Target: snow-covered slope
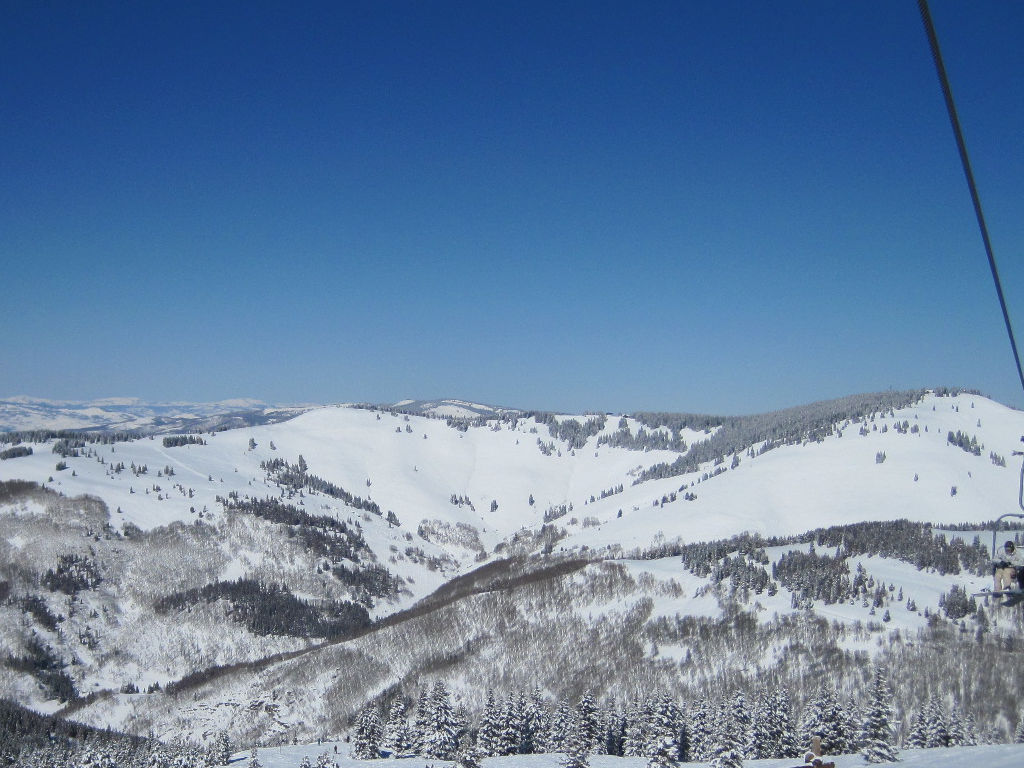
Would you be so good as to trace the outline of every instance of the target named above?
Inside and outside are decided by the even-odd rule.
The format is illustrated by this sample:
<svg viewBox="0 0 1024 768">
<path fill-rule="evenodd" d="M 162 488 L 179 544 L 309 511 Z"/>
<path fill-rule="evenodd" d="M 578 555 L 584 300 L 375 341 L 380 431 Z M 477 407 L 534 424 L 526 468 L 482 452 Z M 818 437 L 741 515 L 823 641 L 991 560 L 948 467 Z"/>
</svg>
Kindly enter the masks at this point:
<svg viewBox="0 0 1024 768">
<path fill-rule="evenodd" d="M 318 407 L 286 422 L 205 435 L 206 444 L 166 448 L 158 437 L 95 447 L 94 459 L 69 458 L 67 471 L 57 472 L 50 445 L 34 445 L 34 455 L 0 462 L 0 479 L 18 478 L 44 483 L 68 495 L 93 494 L 120 511 L 114 521 L 147 529 L 176 520 L 192 521 L 191 508 L 217 510 L 216 497 L 233 492 L 258 497 L 282 492 L 259 466 L 264 460 L 305 458 L 310 472 L 395 512 L 408 532 L 425 519 L 475 526 L 488 551 L 518 530 L 542 526 L 546 510 L 564 505 L 572 509 L 556 521 L 568 534 L 561 547 L 643 547 L 660 537 L 705 540 L 747 531 L 783 535 L 845 522 L 906 518 L 940 523 L 989 520 L 1015 507 L 1018 475 L 1012 455 L 1024 431 L 1024 414 L 977 396 L 925 397 L 920 403 L 861 424 L 845 424 L 823 441 L 781 446 L 756 456 L 738 455 L 739 466 L 704 464 L 697 472 L 633 485 L 641 470 L 676 459 L 672 450 L 635 451 L 598 445 L 596 435 L 574 451 L 530 418 L 459 431 L 441 420 L 344 407 Z M 977 457 L 946 442 L 948 433 L 959 431 L 985 447 Z M 149 467 L 146 476 L 110 472 L 113 462 Z M 344 514 L 345 504 L 320 496 L 317 503 Z M 170 480 L 153 480 L 167 466 L 176 472 Z M 997 466 L 988 457 L 993 452 L 1007 460 L 1008 466 Z M 904 421 L 912 428 L 904 434 L 892 427 Z M 451 504 L 452 494 L 472 503 Z M 555 445 L 546 456 L 540 444 Z M 692 433 L 691 443 L 707 435 Z M 600 498 L 620 486 L 623 491 Z"/>
<path fill-rule="evenodd" d="M 828 602 L 799 596 L 793 588 L 738 597 L 726 581 L 684 569 L 676 556 L 649 560 L 661 549 L 749 532 L 778 537 L 854 522 L 905 519 L 943 524 L 982 523 L 1016 507 L 1018 470 L 1013 455 L 1024 429 L 1024 415 L 977 395 L 926 396 L 908 406 L 840 421 L 804 440 L 749 445 L 670 477 L 665 469 L 729 427 L 653 427 L 641 417 L 550 416 L 500 410 L 481 422 L 486 406 L 434 400 L 422 417 L 393 410 L 334 406 L 311 409 L 286 421 L 191 436 L 193 443 L 153 436 L 133 440 L 20 444 L 33 453 L 0 460 L 0 481 L 26 480 L 44 487 L 0 502 L 0 557 L 13 590 L 0 643 L 12 656 L 28 652 L 31 633 L 77 660 L 70 672 L 80 693 L 172 682 L 193 671 L 288 652 L 298 657 L 263 663 L 189 690 L 189 704 L 175 697 L 105 694 L 80 714 L 86 721 L 174 737 L 226 727 L 237 733 L 314 733 L 323 718 L 337 726 L 368 698 L 420 685 L 442 659 L 469 707 L 479 707 L 483 684 L 545 685 L 558 696 L 573 695 L 571 676 L 581 670 L 602 690 L 697 684 L 711 672 L 679 674 L 690 659 L 724 654 L 710 669 L 769 670 L 788 662 L 803 613 L 837 622 L 828 642 L 834 651 L 868 657 L 902 637 L 928 631 L 951 584 L 980 591 L 987 576 L 919 570 L 906 561 L 864 553 L 849 558 L 850 570 L 860 565 L 888 595 Z M 545 575 L 537 588 L 518 564 L 507 569 L 513 581 L 484 583 L 364 636 L 315 648 L 323 639 L 265 633 L 239 624 L 239 605 L 223 597 L 209 603 L 185 601 L 186 591 L 240 579 L 283 585 L 311 606 L 361 603 L 378 619 L 410 606 L 459 576 L 517 554 L 539 553 L 615 561 Z M 677 623 L 690 616 L 713 627 L 735 615 L 737 605 L 758 619 L 759 652 L 682 641 Z M 591 633 L 624 633 L 623 662 L 592 669 L 545 634 L 554 630 L 567 642 L 586 644 Z M 103 582 L 70 595 L 40 588 L 63 555 L 88 559 Z M 0 668 L 3 693 L 44 710 L 59 706 L 34 689 L 34 678 Z M 251 713 L 267 691 L 293 696 L 298 685 L 309 693 L 267 719 Z M 244 505 L 270 497 L 292 510 L 290 523 L 260 515 Z M 340 558 L 316 548 L 343 526 L 356 549 Z M 615 448 L 607 440 L 639 441 L 645 434 L 680 450 Z M 809 551 L 807 542 L 765 549 L 767 570 L 790 551 Z M 342 679 L 326 673 L 356 660 L 369 671 Z M 544 662 L 518 671 L 513 660 L 523 653 Z M 181 613 L 155 608 L 169 594 Z M 383 572 L 392 586 L 365 587 Z M 39 598 L 47 608 L 25 602 L 19 589 Z M 973 452 L 948 442 L 957 433 Z M 987 622 L 1001 632 L 998 612 Z"/>
<path fill-rule="evenodd" d="M 1024 763 L 1024 745 L 1009 744 L 971 747 L 903 750 L 899 755 L 900 765 L 908 768 L 1017 768 Z M 344 743 L 324 742 L 319 744 L 290 745 L 260 749 L 257 756 L 264 768 L 298 768 L 306 755 L 314 764 L 317 756 L 326 751 L 333 762 L 337 762 L 340 768 L 379 768 L 403 765 L 409 761 L 365 761 L 344 756 L 336 757 L 333 748 L 338 745 L 340 753 L 346 753 L 350 745 Z M 559 754 L 489 757 L 482 761 L 483 768 L 560 768 L 566 756 Z M 622 758 L 595 754 L 588 759 L 592 768 L 646 768 L 648 758 Z M 799 760 L 789 759 L 748 760 L 743 763 L 748 768 L 792 768 Z M 837 768 L 859 768 L 865 765 L 863 755 L 828 756 L 828 761 L 834 762 Z M 451 768 L 455 762 L 431 760 L 435 768 Z M 244 752 L 234 756 L 234 760 L 240 764 L 250 759 L 250 753 Z M 696 763 L 679 763 L 680 768 L 691 766 L 707 766 L 706 762 Z"/>
</svg>

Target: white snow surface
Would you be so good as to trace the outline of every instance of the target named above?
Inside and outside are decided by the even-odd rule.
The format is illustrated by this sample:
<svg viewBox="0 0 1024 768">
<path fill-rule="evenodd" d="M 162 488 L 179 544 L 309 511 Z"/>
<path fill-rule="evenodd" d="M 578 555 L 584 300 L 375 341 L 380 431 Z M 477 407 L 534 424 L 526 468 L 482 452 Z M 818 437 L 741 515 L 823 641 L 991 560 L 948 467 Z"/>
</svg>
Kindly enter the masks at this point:
<svg viewBox="0 0 1024 768">
<path fill-rule="evenodd" d="M 287 422 L 202 435 L 207 444 L 165 448 L 160 437 L 85 447 L 96 455 L 67 458 L 67 469 L 58 472 L 51 444 L 33 444 L 34 455 L 0 461 L 0 479 L 34 480 L 68 496 L 90 494 L 106 501 L 114 527 L 133 524 L 148 530 L 177 521 L 193 522 L 203 509 L 215 522 L 222 511 L 217 496 L 279 496 L 281 489 L 268 482 L 259 462 L 279 458 L 294 464 L 302 454 L 310 472 L 396 513 L 400 527 L 329 497 L 307 492 L 300 501 L 307 512 L 358 521 L 369 547 L 392 573 L 408 581 L 409 592 L 396 602 L 376 605 L 375 615 L 390 613 L 429 593 L 455 575 L 478 566 L 478 553 L 449 537 L 417 534 L 422 520 L 437 528 L 472 525 L 489 557 L 501 556 L 494 548 L 522 530 L 539 530 L 549 507 L 572 504 L 572 510 L 552 522 L 567 533 L 558 548 L 624 552 L 672 541 L 705 541 L 747 531 L 779 536 L 837 524 L 902 518 L 946 524 L 987 520 L 1016 509 L 1019 469 L 1011 454 L 1024 432 L 1024 414 L 977 396 L 926 397 L 922 402 L 868 424 L 866 437 L 855 423 L 819 443 L 784 446 L 752 458 L 742 454 L 739 466 L 703 481 L 710 464 L 693 474 L 632 485 L 640 470 L 677 457 L 671 451 L 633 451 L 596 445 L 596 436 L 575 452 L 532 419 L 520 419 L 515 429 L 499 421 L 463 432 L 448 427 L 443 420 L 340 406 L 318 407 Z M 974 593 L 989 585 L 988 578 L 942 576 L 885 558 L 855 557 L 877 582 L 898 584 L 905 594 L 880 632 L 915 631 L 926 623 L 922 613 L 956 582 Z M 637 582 L 650 579 L 654 616 L 720 615 L 717 596 L 674 557 L 657 560 L 617 560 Z M 907 765 L 957 766 L 982 759 L 987 766 L 1024 765 L 1021 748 L 981 747 L 971 749 L 904 751 Z M 846 622 L 882 623 L 863 603 L 832 605 L 815 603 L 817 614 Z M 762 622 L 794 610 L 788 590 L 754 597 Z M 219 578 L 239 579 L 260 566 L 262 552 L 234 551 Z M 45 515 L 40 503 L 0 506 L 0 537 L 19 549 L 32 543 L 4 533 L 4 515 Z M 273 750 L 260 751 L 264 766 L 299 766 L 303 747 L 282 747 L 276 764 Z M 487 759 L 488 768 L 518 765 L 554 768 L 558 756 Z M 948 431 L 972 434 L 985 446 L 979 457 L 946 443 Z M 443 563 L 436 570 L 403 555 L 412 546 Z M 594 768 L 628 765 L 622 759 L 592 757 Z M 892 425 L 905 420 L 919 427 L 919 434 L 899 434 Z M 664 646 L 657 650 L 667 658 L 683 658 L 686 648 Z M 794 765 L 794 761 L 749 761 L 770 768 Z M 1007 467 L 997 466 L 987 458 L 991 450 L 1007 458 Z M 836 765 L 862 765 L 860 756 L 842 756 Z M 129 709 L 126 696 L 98 706 Z M 537 441 L 556 443 L 556 452 L 545 456 Z M 789 547 L 775 547 L 766 552 L 774 563 Z M 474 506 L 450 504 L 451 495 L 468 497 Z M 620 485 L 624 490 L 601 500 L 600 493 Z M 129 465 L 148 466 L 147 474 L 133 475 Z M 121 722 L 124 715 L 111 710 L 107 722 Z M 119 680 L 93 681 L 116 689 Z M 619 419 L 611 417 L 604 430 L 615 429 Z M 111 468 L 121 461 L 127 469 L 117 474 Z M 917 603 L 918 611 L 906 609 L 907 599 Z M 683 488 L 697 496 L 685 502 Z M 877 647 L 878 634 L 864 643 Z M 678 500 L 661 504 L 673 492 Z"/>
<path fill-rule="evenodd" d="M 901 750 L 898 765 L 908 768 L 1018 768 L 1024 764 L 1024 743 L 968 747 Z M 317 756 L 326 750 L 340 768 L 419 768 L 431 765 L 435 768 L 454 768 L 454 762 L 420 758 L 391 759 L 367 761 L 348 757 L 349 745 L 342 742 L 325 742 L 321 745 L 313 744 L 260 748 L 257 755 L 264 768 L 299 768 L 303 757 L 308 756 L 315 765 Z M 553 754 L 483 758 L 482 765 L 486 768 L 561 768 L 565 755 Z M 647 758 L 591 755 L 588 759 L 592 768 L 647 768 Z M 791 768 L 800 764 L 799 759 L 745 760 L 745 768 Z M 861 754 L 829 756 L 825 759 L 835 762 L 837 768 L 850 768 L 868 765 Z M 246 766 L 251 755 L 249 751 L 234 754 L 231 765 Z M 694 763 L 679 763 L 680 766 L 707 766 L 706 762 Z M 338 756 L 332 751 L 336 745 L 339 751 Z"/>
<path fill-rule="evenodd" d="M 474 526 L 488 552 L 518 531 L 539 528 L 548 507 L 572 504 L 572 511 L 555 521 L 568 535 L 558 546 L 594 550 L 643 548 L 669 540 L 703 541 L 751 531 L 769 535 L 795 534 L 818 527 L 861 521 L 906 518 L 943 524 L 987 520 L 1016 508 L 1018 472 L 1011 454 L 1024 432 L 1024 414 L 978 396 L 929 397 L 873 424 L 876 429 L 861 437 L 856 423 L 819 443 L 784 446 L 752 458 L 742 455 L 739 467 L 702 481 L 709 464 L 696 473 L 632 485 L 640 470 L 678 457 L 671 451 L 641 452 L 596 445 L 596 437 L 574 452 L 532 420 L 520 419 L 516 430 L 498 421 L 460 433 L 440 420 L 337 406 L 316 408 L 287 422 L 204 435 L 207 444 L 164 448 L 160 437 L 94 447 L 98 458 L 68 458 L 68 469 L 57 472 L 50 444 L 34 444 L 34 455 L 0 462 L 0 479 L 33 479 L 67 495 L 92 494 L 108 503 L 115 526 L 130 522 L 146 530 L 178 520 L 191 522 L 202 509 L 218 514 L 216 498 L 232 491 L 255 497 L 278 496 L 281 490 L 268 482 L 259 462 L 278 457 L 294 463 L 301 453 L 312 473 L 395 512 L 403 527 L 390 530 L 379 517 L 364 524 L 366 539 L 380 556 L 391 546 L 405 547 L 404 533 L 413 532 L 416 545 L 435 556 L 447 551 L 442 543 L 433 547 L 414 535 L 421 520 Z M 306 511 L 349 518 L 364 514 L 323 495 L 307 495 Z M 947 444 L 946 434 L 960 429 L 986 446 L 979 457 Z M 148 466 L 146 475 L 109 471 L 116 462 Z M 449 552 L 463 570 L 474 564 L 464 548 Z M 904 420 L 919 427 L 919 434 L 898 434 L 891 425 Z M 1009 459 L 1007 467 L 998 467 L 987 458 L 991 450 Z M 538 449 L 537 441 L 556 443 L 557 452 L 547 456 Z M 450 504 L 452 494 L 468 497 L 474 506 Z M 601 500 L 600 493 L 620 485 L 624 490 Z M 156 477 L 166 466 L 174 469 L 173 477 Z M 674 493 L 678 500 L 662 505 L 659 500 Z M 685 502 L 683 488 L 698 498 Z M 887 458 L 876 464 L 879 451 Z"/>
</svg>

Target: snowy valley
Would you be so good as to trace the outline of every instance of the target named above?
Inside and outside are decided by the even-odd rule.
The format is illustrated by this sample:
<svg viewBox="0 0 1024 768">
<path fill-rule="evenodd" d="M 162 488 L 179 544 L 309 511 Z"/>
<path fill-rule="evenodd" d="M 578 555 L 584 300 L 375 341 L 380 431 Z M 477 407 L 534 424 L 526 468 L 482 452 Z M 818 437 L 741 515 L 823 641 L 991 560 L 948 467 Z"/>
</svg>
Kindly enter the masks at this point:
<svg viewBox="0 0 1024 768">
<path fill-rule="evenodd" d="M 153 409 L 90 424 L 82 410 L 34 423 L 21 409 L 0 440 L 0 698 L 85 725 L 213 750 L 222 739 L 239 746 L 315 745 L 317 739 L 366 739 L 368 711 L 384 726 L 399 704 L 399 719 L 436 710 L 425 694 L 445 687 L 464 748 L 479 740 L 489 711 L 510 714 L 519 704 L 534 713 L 531 751 L 569 752 L 556 732 L 573 730 L 583 700 L 593 703 L 589 751 L 652 757 L 666 733 L 689 733 L 690 745 L 675 757 L 708 760 L 716 755 L 711 723 L 766 720 L 770 696 L 785 690 L 796 752 L 828 707 L 844 712 L 837 752 L 856 752 L 874 669 L 883 669 L 893 692 L 895 741 L 920 748 L 922 713 L 944 721 L 944 745 L 1010 741 L 1020 725 L 1022 611 L 969 595 L 990 587 L 991 520 L 1016 509 L 1024 415 L 976 394 L 942 391 L 868 394 L 759 416 L 729 418 L 688 414 L 545 414 L 457 401 L 405 401 L 392 406 L 340 406 L 253 410 L 241 425 L 240 409 L 180 408 L 172 420 L 153 420 Z M 753 750 L 748 737 L 735 736 L 748 758 L 792 757 Z M 263 766 L 299 765 L 298 746 Z M 480 756 L 527 750 L 504 744 Z M 417 751 L 438 761 L 456 755 Z"/>
</svg>

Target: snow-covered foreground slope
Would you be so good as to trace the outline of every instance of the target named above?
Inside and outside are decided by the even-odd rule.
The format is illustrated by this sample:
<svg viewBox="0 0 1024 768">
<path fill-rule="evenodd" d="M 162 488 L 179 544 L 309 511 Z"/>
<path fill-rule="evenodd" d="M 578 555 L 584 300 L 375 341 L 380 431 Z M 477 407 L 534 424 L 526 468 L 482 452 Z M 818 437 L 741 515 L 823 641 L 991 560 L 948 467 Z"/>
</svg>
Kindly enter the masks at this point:
<svg viewBox="0 0 1024 768">
<path fill-rule="evenodd" d="M 911 768 L 1017 768 L 1024 764 L 1024 744 L 1007 744 L 970 747 L 903 750 L 899 756 L 899 765 Z M 258 757 L 264 768 L 298 768 L 306 755 L 314 765 L 317 756 L 326 750 L 340 768 L 419 768 L 421 764 L 430 764 L 437 768 L 454 768 L 455 762 L 433 760 L 424 762 L 422 758 L 366 761 L 342 756 L 336 757 L 333 750 L 336 745 L 342 753 L 349 745 L 326 741 L 323 745 L 311 744 L 265 748 L 258 751 Z M 484 758 L 482 762 L 483 768 L 561 768 L 566 756 L 559 754 Z M 592 768 L 647 768 L 647 758 L 628 758 L 594 755 L 588 758 Z M 745 768 L 791 768 L 800 764 L 799 759 L 744 760 Z M 862 755 L 838 755 L 827 757 L 839 768 L 850 768 L 867 765 Z M 233 758 L 232 765 L 247 765 L 251 753 L 238 753 Z M 707 766 L 706 762 L 696 763 L 679 763 L 680 768 L 688 766 Z"/>
</svg>

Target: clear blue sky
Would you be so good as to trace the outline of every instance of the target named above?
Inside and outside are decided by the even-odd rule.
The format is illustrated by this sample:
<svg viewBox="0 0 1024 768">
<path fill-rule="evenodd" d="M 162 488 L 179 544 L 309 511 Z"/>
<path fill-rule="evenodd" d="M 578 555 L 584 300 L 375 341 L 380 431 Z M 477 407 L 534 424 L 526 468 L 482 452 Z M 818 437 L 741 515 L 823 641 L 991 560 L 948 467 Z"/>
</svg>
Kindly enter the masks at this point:
<svg viewBox="0 0 1024 768">
<path fill-rule="evenodd" d="M 864 391 L 945 384 L 975 387 L 1019 408 L 1024 401 L 915 2 L 424 2 L 9 2 L 0 6 L 0 393 L 74 399 L 127 394 L 151 400 L 209 400 L 246 395 L 280 403 L 449 397 L 552 410 L 677 410 L 749 413 Z M 1024 3 L 940 1 L 932 6 L 1018 333 L 1024 328 Z"/>
</svg>

